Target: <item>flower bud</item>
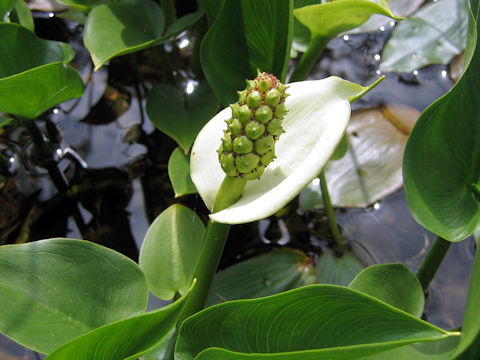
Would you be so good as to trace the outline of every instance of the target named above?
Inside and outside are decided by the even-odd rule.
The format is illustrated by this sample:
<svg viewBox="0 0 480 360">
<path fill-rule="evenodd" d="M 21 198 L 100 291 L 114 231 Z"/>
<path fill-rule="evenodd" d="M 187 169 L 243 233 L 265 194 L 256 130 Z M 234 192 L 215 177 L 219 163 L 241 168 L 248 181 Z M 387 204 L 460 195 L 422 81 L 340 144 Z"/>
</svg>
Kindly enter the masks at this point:
<svg viewBox="0 0 480 360">
<path fill-rule="evenodd" d="M 221 167 L 228 176 L 237 176 L 249 180 L 259 179 L 264 172 L 266 166 L 275 159 L 275 143 L 284 131 L 282 127 L 282 120 L 287 111 L 284 103 L 287 96 L 286 91 L 288 87 L 284 85 L 273 75 L 259 72 L 257 77 L 253 80 L 247 80 L 247 89 L 238 92 L 239 101 L 231 106 L 232 117 L 226 121 L 227 125 L 221 144 L 218 150 Z"/>
</svg>

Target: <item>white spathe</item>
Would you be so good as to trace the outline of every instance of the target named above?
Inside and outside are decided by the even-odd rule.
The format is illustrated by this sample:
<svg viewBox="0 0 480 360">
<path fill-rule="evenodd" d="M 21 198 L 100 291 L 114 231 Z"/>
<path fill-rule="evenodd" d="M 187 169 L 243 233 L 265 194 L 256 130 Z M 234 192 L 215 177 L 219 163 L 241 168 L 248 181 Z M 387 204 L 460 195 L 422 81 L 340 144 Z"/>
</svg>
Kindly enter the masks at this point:
<svg viewBox="0 0 480 360">
<path fill-rule="evenodd" d="M 344 132 L 350 118 L 351 111 L 349 98 L 358 96 L 369 89 L 336 77 L 331 77 L 321 80 L 290 83 L 287 91 L 290 95 L 285 102 L 288 112 L 284 118 L 282 125 L 285 130 L 276 144 L 276 159 L 268 166 L 260 179 L 248 182 L 240 199 L 233 205 L 209 216 L 213 221 L 232 224 L 247 223 L 268 217 L 282 208 L 291 200 L 318 175 L 334 151 Z M 225 108 L 206 124 L 197 137 L 192 148 L 191 159 L 191 177 L 200 195 L 208 208 L 212 210 L 216 195 L 225 175 L 220 166 L 217 153 L 226 125 L 225 121 L 231 117 L 231 108 Z"/>
</svg>

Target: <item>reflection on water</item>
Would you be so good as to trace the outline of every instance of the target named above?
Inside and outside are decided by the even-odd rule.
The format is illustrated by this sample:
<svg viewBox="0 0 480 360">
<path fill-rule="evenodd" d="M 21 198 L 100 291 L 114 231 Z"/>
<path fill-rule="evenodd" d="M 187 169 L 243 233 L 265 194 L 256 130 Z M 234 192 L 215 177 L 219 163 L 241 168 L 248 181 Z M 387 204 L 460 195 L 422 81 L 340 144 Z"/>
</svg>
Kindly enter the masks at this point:
<svg viewBox="0 0 480 360">
<path fill-rule="evenodd" d="M 378 209 L 373 207 L 366 209 L 349 209 L 339 215 L 337 219 L 348 238 L 363 245 L 367 250 L 369 254 L 363 253 L 362 258 L 369 264 L 377 263 L 402 262 L 415 272 L 419 267 L 426 253 L 436 237 L 419 225 L 412 217 L 407 206 L 405 194 L 402 190 L 386 198 L 377 205 Z M 462 324 L 469 279 L 474 257 L 474 242 L 471 238 L 452 245 L 430 286 L 428 299 L 426 303 L 425 314 L 427 320 L 445 329 L 455 328 Z M 359 253 L 363 251 L 358 246 Z"/>
</svg>

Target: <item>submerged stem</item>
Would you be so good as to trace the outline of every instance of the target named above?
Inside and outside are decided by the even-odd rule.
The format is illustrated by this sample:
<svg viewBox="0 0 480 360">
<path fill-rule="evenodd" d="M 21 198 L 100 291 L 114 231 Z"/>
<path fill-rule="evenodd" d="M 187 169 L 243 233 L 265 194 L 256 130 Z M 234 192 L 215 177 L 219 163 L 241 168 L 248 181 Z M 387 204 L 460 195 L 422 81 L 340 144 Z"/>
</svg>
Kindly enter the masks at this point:
<svg viewBox="0 0 480 360">
<path fill-rule="evenodd" d="M 323 170 L 322 170 L 319 176 L 320 180 L 320 185 L 324 207 L 328 220 L 331 232 L 336 246 L 339 250 L 343 250 L 345 247 L 345 241 L 342 237 L 339 230 L 338 225 L 336 221 L 335 213 L 332 205 L 328 189 L 325 174 Z"/>
<path fill-rule="evenodd" d="M 439 236 L 438 235 L 432 246 L 427 254 L 416 275 L 421 284 L 424 291 L 427 290 L 430 283 L 438 269 L 448 250 L 450 248 L 451 242 L 446 240 Z"/>
</svg>

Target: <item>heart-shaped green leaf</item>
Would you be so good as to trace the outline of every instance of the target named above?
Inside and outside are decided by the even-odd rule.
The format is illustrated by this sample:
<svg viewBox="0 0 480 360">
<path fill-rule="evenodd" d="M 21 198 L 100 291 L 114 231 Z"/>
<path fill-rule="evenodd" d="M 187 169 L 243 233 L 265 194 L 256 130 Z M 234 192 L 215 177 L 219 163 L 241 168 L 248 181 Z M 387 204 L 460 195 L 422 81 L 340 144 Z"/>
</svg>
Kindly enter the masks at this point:
<svg viewBox="0 0 480 360">
<path fill-rule="evenodd" d="M 147 113 L 151 121 L 157 128 L 171 137 L 179 144 L 187 154 L 197 134 L 206 123 L 215 113 L 218 109 L 218 101 L 207 83 L 202 83 L 194 88 L 193 92 L 185 96 L 184 93 L 171 85 L 163 84 L 158 85 L 151 90 L 148 96 L 146 105 Z"/>
<path fill-rule="evenodd" d="M 175 326 L 185 301 L 194 285 L 194 282 L 191 288 L 179 299 L 166 307 L 110 324 L 101 327 L 60 347 L 47 357 L 48 360 L 64 360 L 68 359 L 83 360 L 105 360 L 136 359 L 140 356 L 153 349 L 164 340 L 165 337 L 171 333 Z"/>
<path fill-rule="evenodd" d="M 338 256 L 332 251 L 327 251 L 320 255 L 316 265 L 317 283 L 322 284 L 331 284 L 347 286 L 360 271 L 365 267 L 362 263 L 356 256 L 349 252 Z"/>
<path fill-rule="evenodd" d="M 311 284 L 315 282 L 315 277 L 312 260 L 301 252 L 287 249 L 282 249 L 263 254 L 233 265 L 226 269 L 221 271 L 216 275 L 212 284 L 207 302 L 208 306 L 225 301 L 261 297 L 271 295 L 296 288 L 302 286 Z"/>
<path fill-rule="evenodd" d="M 397 263 L 391 264 L 381 264 L 371 266 L 365 269 L 356 276 L 349 285 L 349 288 L 356 290 L 379 299 L 388 304 L 418 317 L 422 316 L 424 304 L 424 295 L 422 287 L 418 279 L 404 264 Z"/>
<path fill-rule="evenodd" d="M 428 4 L 396 26 L 392 35 L 383 50 L 380 70 L 386 72 L 390 71 L 409 72 L 430 64 L 446 64 L 464 49 L 466 44 L 468 16 L 467 4 L 466 0 L 442 0 Z"/>
<path fill-rule="evenodd" d="M 246 0 L 242 1 L 232 0 L 226 0 L 223 8 L 202 42 L 201 53 L 202 66 L 209 83 L 217 96 L 225 106 L 236 101 L 236 91 L 245 87 L 245 79 L 254 78 L 258 69 L 275 75 L 280 79 L 284 81 L 290 53 L 292 26 L 292 2 L 288 0 Z"/>
<path fill-rule="evenodd" d="M 100 68 L 106 61 L 113 57 L 133 52 L 153 45 L 157 39 L 162 37 L 164 29 L 164 17 L 160 8 L 152 0 L 126 0 L 124 1 L 105 4 L 94 7 L 87 18 L 84 33 L 84 43 L 90 53 L 96 69 Z"/>
<path fill-rule="evenodd" d="M 434 233 L 450 241 L 460 241 L 472 234 L 480 220 L 480 123 L 479 119 L 480 105 L 478 101 L 480 77 L 480 48 L 477 35 L 478 28 L 477 15 L 475 6 L 475 18 L 471 18 L 469 29 L 469 46 L 467 50 L 466 70 L 462 77 L 450 91 L 432 104 L 424 111 L 410 134 L 405 151 L 403 165 L 403 175 L 408 204 L 413 217 L 423 226 Z"/>
<path fill-rule="evenodd" d="M 175 193 L 175 197 L 178 197 L 189 194 L 193 194 L 197 192 L 195 186 L 192 181 L 190 175 L 190 164 L 188 156 L 179 148 L 176 148 L 172 153 L 169 159 L 168 166 L 168 171 L 169 177 L 173 187 Z"/>
<path fill-rule="evenodd" d="M 0 60 L 0 111 L 28 118 L 35 118 L 43 112 L 57 104 L 75 97 L 80 97 L 83 93 L 83 83 L 77 72 L 65 64 L 70 62 L 74 55 L 70 46 L 63 43 L 43 40 L 25 28 L 12 23 L 0 23 L 0 51 L 1 55 Z"/>
<path fill-rule="evenodd" d="M 152 293 L 161 299 L 168 300 L 172 299 L 177 292 L 183 293 L 187 290 L 191 283 L 194 268 L 203 240 L 205 228 L 199 217 L 187 207 L 176 204 L 171 206 L 160 214 L 150 226 L 146 235 L 140 252 L 139 263 L 147 279 L 149 288 Z"/>
<path fill-rule="evenodd" d="M 146 281 L 140 269 L 133 261 L 110 249 L 86 241 L 67 239 L 50 239 L 19 245 L 7 245 L 0 247 L 0 309 L 0 331 L 21 344 L 43 353 L 49 353 L 59 346 L 102 325 L 141 313 L 146 309 L 148 291 Z"/>
<path fill-rule="evenodd" d="M 449 333 L 369 296 L 347 288 L 331 285 L 311 285 L 266 298 L 234 301 L 221 304 L 208 308 L 186 319 L 181 326 L 175 352 L 178 359 L 187 360 L 193 359 L 204 350 L 211 348 L 219 348 L 228 351 L 251 354 L 251 358 L 260 359 L 277 354 L 279 359 L 351 359 L 361 355 L 365 356 L 410 343 L 439 340 L 451 336 L 457 336 L 459 333 Z M 235 357 L 224 356 L 229 359 Z M 210 358 L 198 356 L 205 359 Z"/>
</svg>

